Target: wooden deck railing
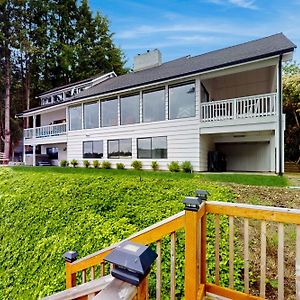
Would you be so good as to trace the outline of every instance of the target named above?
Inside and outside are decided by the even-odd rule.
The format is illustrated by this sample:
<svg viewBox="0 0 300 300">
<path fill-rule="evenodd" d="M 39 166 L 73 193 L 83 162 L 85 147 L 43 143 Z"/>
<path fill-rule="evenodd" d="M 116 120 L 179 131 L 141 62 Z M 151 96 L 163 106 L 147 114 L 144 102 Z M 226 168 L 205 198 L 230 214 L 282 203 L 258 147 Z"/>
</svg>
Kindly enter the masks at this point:
<svg viewBox="0 0 300 300">
<path fill-rule="evenodd" d="M 201 299 L 208 294 L 218 295 L 232 299 L 266 299 L 266 271 L 267 253 L 266 249 L 267 241 L 267 223 L 274 222 L 278 225 L 278 273 L 276 277 L 278 281 L 278 299 L 285 299 L 284 288 L 284 273 L 285 267 L 284 254 L 284 224 L 293 224 L 295 228 L 295 294 L 295 299 L 300 300 L 300 210 L 263 206 L 208 201 L 202 203 L 198 211 L 183 211 L 141 231 L 127 239 L 142 244 L 156 244 L 157 256 L 155 272 L 156 279 L 155 298 L 162 299 L 162 259 L 164 255 L 161 241 L 165 236 L 170 236 L 170 299 L 175 299 L 176 283 L 175 271 L 176 267 L 176 232 L 181 229 L 185 231 L 185 299 L 193 300 Z M 71 263 L 66 262 L 66 288 L 72 288 L 79 282 L 86 285 L 87 278 L 92 281 L 97 279 L 95 275 L 102 277 L 109 273 L 109 266 L 105 265 L 103 258 L 119 244 L 116 244 L 107 248 Z M 253 291 L 251 284 L 249 253 L 250 242 L 249 235 L 249 223 L 253 220 L 260 223 L 260 260 L 259 291 Z M 221 286 L 221 270 L 220 251 L 220 241 L 224 234 L 220 229 L 220 222 L 228 222 L 228 231 L 229 267 L 229 282 L 228 286 Z M 234 258 L 237 254 L 237 241 L 240 245 L 243 240 L 243 251 L 244 273 L 243 277 L 244 285 L 244 291 L 236 291 L 234 284 Z M 207 246 L 213 247 L 215 258 L 215 269 L 213 278 L 208 277 L 206 268 L 207 256 Z M 207 218 L 214 219 L 215 223 L 215 238 L 214 245 L 207 245 Z M 243 219 L 243 228 L 235 231 L 235 223 Z M 48 298 L 52 300 L 57 298 Z"/>
<path fill-rule="evenodd" d="M 278 236 L 277 267 L 278 293 L 278 299 L 285 299 L 284 288 L 284 228 L 285 224 L 291 224 L 295 225 L 296 240 L 295 253 L 296 254 L 295 261 L 296 276 L 295 280 L 296 288 L 296 300 L 300 299 L 300 210 L 274 207 L 218 202 L 206 202 L 206 213 L 215 215 L 215 230 L 216 234 L 215 251 L 215 284 L 219 287 L 219 269 L 220 263 L 219 259 L 220 221 L 220 216 L 228 216 L 229 222 L 229 288 L 234 289 L 234 281 L 233 277 L 234 267 L 234 225 L 235 219 L 242 218 L 244 223 L 243 234 L 244 285 L 244 292 L 249 294 L 249 221 L 252 219 L 260 222 L 260 274 L 259 297 L 265 298 L 266 294 L 267 246 L 267 224 L 271 223 L 276 223 L 278 228 L 277 232 Z M 211 285 L 208 288 L 209 291 L 214 291 Z"/>
<path fill-rule="evenodd" d="M 127 239 L 137 243 L 146 244 L 156 243 L 158 255 L 156 262 L 157 267 L 156 278 L 156 299 L 161 299 L 162 282 L 161 277 L 162 272 L 161 267 L 161 261 L 162 257 L 161 252 L 161 239 L 166 236 L 171 235 L 171 267 L 170 272 L 171 276 L 170 281 L 171 286 L 170 289 L 170 298 L 175 300 L 175 249 L 176 231 L 184 227 L 184 211 L 177 214 L 143 230 L 135 234 Z M 89 273 L 92 281 L 95 277 L 95 272 L 97 268 L 100 268 L 100 276 L 104 276 L 111 270 L 104 261 L 104 257 L 114 249 L 119 243 L 118 243 L 71 263 L 66 262 L 66 288 L 74 287 L 76 284 L 76 279 L 81 275 L 81 283 L 85 283 L 87 278 L 87 273 Z"/>
</svg>

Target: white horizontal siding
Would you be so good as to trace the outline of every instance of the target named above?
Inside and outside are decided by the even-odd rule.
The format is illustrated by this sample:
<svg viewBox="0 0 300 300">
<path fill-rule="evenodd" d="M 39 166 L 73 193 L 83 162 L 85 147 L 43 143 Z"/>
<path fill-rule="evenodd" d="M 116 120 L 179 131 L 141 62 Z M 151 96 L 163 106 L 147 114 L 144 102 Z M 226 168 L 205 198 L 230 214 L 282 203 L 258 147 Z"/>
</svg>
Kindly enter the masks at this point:
<svg viewBox="0 0 300 300">
<path fill-rule="evenodd" d="M 81 165 L 83 159 L 82 146 L 83 141 L 96 140 L 103 140 L 104 156 L 100 161 L 107 159 L 107 140 L 116 139 L 132 139 L 132 158 L 112 159 L 108 159 L 112 164 L 113 168 L 119 162 L 124 163 L 126 168 L 131 168 L 130 165 L 132 161 L 137 159 L 137 138 L 163 136 L 167 136 L 168 152 L 168 159 L 140 159 L 143 163 L 143 169 L 151 169 L 151 162 L 155 160 L 160 164 L 160 169 L 165 170 L 167 169 L 167 164 L 174 160 L 181 162 L 188 160 L 192 163 L 194 170 L 199 171 L 199 121 L 197 117 L 177 120 L 167 121 L 153 123 L 111 127 L 68 132 L 68 160 L 77 159 Z"/>
</svg>

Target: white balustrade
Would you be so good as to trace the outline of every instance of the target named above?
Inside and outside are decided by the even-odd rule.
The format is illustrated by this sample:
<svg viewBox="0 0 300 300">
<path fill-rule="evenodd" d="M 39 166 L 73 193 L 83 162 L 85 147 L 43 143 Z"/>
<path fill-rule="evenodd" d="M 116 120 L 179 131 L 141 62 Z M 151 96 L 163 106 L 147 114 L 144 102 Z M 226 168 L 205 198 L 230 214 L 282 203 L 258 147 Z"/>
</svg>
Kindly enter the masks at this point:
<svg viewBox="0 0 300 300">
<path fill-rule="evenodd" d="M 24 130 L 24 137 L 25 139 L 38 138 L 50 137 L 64 135 L 66 134 L 66 123 L 62 123 L 60 124 L 56 124 L 38 127 L 35 128 L 35 132 L 33 128 L 25 129 Z"/>
<path fill-rule="evenodd" d="M 204 122 L 219 121 L 231 119 L 248 118 L 271 116 L 276 115 L 276 93 L 272 93 L 268 94 L 258 95 L 231 99 L 201 103 L 201 121 Z"/>
<path fill-rule="evenodd" d="M 27 128 L 29 129 L 24 129 L 24 137 L 25 139 L 29 139 L 33 138 L 33 134 L 34 132 L 33 128 Z"/>
</svg>

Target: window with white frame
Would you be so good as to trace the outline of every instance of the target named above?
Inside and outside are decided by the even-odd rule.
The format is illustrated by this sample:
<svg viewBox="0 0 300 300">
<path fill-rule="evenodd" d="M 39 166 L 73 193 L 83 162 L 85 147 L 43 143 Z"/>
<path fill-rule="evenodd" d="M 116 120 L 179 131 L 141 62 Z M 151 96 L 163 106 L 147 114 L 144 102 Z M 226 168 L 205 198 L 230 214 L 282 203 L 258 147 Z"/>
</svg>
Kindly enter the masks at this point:
<svg viewBox="0 0 300 300">
<path fill-rule="evenodd" d="M 137 141 L 137 154 L 138 158 L 142 159 L 163 158 L 167 158 L 167 138 L 168 137 L 165 136 L 161 137 L 156 137 L 138 138 Z"/>
<path fill-rule="evenodd" d="M 82 106 L 80 105 L 76 106 L 73 106 L 69 108 L 69 129 L 70 131 L 75 130 L 81 130 L 82 128 Z"/>
<path fill-rule="evenodd" d="M 139 94 L 135 94 L 137 95 L 124 96 L 120 98 L 120 105 L 121 125 L 139 123 L 140 119 L 140 99 Z"/>
<path fill-rule="evenodd" d="M 99 126 L 99 103 L 97 102 L 91 102 L 93 103 L 88 103 L 84 104 L 83 109 L 84 107 L 84 127 L 85 129 L 98 128 Z"/>
<path fill-rule="evenodd" d="M 102 158 L 103 156 L 103 141 L 101 140 L 97 141 L 84 141 L 83 144 L 83 158 Z"/>
<path fill-rule="evenodd" d="M 182 84 L 179 85 L 169 86 L 169 119 L 175 119 L 191 117 L 195 117 L 196 107 L 195 82 L 191 82 Z"/>
<path fill-rule="evenodd" d="M 165 89 L 159 89 L 161 90 L 147 91 L 143 92 L 142 101 L 143 118 L 143 122 L 152 122 L 165 120 L 165 112 L 166 108 L 165 101 Z"/>
<path fill-rule="evenodd" d="M 101 101 L 101 126 L 104 127 L 114 126 L 118 125 L 118 99 L 111 99 L 109 100 Z"/>
<path fill-rule="evenodd" d="M 108 158 L 114 159 L 125 158 L 131 158 L 132 156 L 132 140 L 130 139 L 118 139 L 116 140 L 109 140 L 107 141 L 108 153 Z"/>
</svg>

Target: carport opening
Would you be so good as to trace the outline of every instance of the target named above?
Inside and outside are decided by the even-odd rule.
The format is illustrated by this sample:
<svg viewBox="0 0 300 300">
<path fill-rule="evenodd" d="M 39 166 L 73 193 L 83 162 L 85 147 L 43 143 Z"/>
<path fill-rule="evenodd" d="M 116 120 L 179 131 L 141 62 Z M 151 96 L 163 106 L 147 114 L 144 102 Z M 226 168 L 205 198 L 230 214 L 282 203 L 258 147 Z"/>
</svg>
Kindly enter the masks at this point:
<svg viewBox="0 0 300 300">
<path fill-rule="evenodd" d="M 218 171 L 236 171 L 259 172 L 266 172 L 270 171 L 270 141 L 262 141 L 260 142 L 241 142 L 219 143 L 215 143 L 215 155 L 218 159 Z"/>
</svg>

